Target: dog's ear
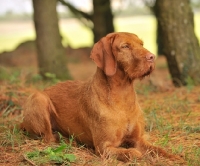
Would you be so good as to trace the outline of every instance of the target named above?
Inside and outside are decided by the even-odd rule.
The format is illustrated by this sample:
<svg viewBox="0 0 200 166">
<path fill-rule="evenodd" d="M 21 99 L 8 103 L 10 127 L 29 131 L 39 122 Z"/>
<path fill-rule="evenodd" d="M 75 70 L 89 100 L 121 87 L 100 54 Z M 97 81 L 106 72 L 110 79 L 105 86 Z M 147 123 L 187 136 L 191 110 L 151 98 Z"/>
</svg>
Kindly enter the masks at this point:
<svg viewBox="0 0 200 166">
<path fill-rule="evenodd" d="M 104 37 L 99 41 L 95 44 L 91 52 L 90 58 L 93 59 L 97 66 L 104 71 L 107 76 L 111 76 L 115 74 L 116 72 L 117 67 L 117 63 L 114 55 L 112 51 L 112 47 L 114 40 L 114 36 L 116 35 L 110 34 L 105 37 Z"/>
</svg>

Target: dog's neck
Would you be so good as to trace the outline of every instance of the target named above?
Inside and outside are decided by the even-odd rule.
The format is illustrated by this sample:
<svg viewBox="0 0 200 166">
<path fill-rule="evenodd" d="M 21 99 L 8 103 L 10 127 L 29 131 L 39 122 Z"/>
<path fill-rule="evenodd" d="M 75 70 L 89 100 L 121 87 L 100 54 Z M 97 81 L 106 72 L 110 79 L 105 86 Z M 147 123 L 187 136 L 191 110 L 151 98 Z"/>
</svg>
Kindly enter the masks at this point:
<svg viewBox="0 0 200 166">
<path fill-rule="evenodd" d="M 121 96 L 121 98 L 129 96 L 135 96 L 134 86 L 133 85 L 133 81 L 130 81 L 129 79 L 123 71 L 119 69 L 117 69 L 116 73 L 112 76 L 107 76 L 104 72 L 104 71 L 97 67 L 97 70 L 93 78 L 93 83 L 94 83 L 96 87 L 101 87 L 101 89 L 98 88 L 98 93 L 100 93 L 100 91 L 104 91 L 103 94 L 112 95 L 112 97 L 116 95 L 117 96 Z"/>
<path fill-rule="evenodd" d="M 123 91 L 123 88 L 128 87 L 133 87 L 133 80 L 132 80 L 126 75 L 124 71 L 123 71 L 118 68 L 116 72 L 113 76 L 107 76 L 104 72 L 104 71 L 97 67 L 96 74 L 95 72 L 94 78 L 99 78 L 97 79 L 102 78 L 98 81 L 100 81 L 101 85 L 105 85 L 109 87 L 111 91 L 113 89 L 114 91 L 117 87 L 117 89 L 122 89 Z"/>
</svg>

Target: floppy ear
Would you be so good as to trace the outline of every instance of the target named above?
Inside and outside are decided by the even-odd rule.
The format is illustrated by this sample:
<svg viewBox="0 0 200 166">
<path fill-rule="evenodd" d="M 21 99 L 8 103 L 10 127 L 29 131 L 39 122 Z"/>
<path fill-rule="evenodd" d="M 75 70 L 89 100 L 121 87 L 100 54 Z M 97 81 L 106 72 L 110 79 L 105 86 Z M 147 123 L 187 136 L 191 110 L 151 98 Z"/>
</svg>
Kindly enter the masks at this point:
<svg viewBox="0 0 200 166">
<path fill-rule="evenodd" d="M 93 59 L 97 66 L 104 71 L 104 72 L 107 76 L 111 76 L 115 74 L 116 72 L 117 67 L 117 63 L 114 55 L 113 54 L 112 49 L 112 45 L 114 38 L 110 37 L 108 37 L 112 35 L 107 35 L 109 36 L 104 37 L 99 41 L 95 44 L 91 52 L 90 58 Z"/>
</svg>

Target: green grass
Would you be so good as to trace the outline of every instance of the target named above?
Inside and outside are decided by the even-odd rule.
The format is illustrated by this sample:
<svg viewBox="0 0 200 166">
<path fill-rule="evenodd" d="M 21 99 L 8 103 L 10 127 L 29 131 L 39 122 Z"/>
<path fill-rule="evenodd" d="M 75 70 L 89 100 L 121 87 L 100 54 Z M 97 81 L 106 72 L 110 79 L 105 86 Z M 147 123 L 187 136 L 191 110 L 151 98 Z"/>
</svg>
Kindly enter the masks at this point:
<svg viewBox="0 0 200 166">
<path fill-rule="evenodd" d="M 63 165 L 70 165 L 71 162 L 75 162 L 76 161 L 76 157 L 75 155 L 70 153 L 70 151 L 72 148 L 71 144 L 67 144 L 63 142 L 59 143 L 61 144 L 55 147 L 49 146 L 42 150 L 38 150 L 37 147 L 35 150 L 28 152 L 25 153 L 25 159 L 34 163 L 38 165 L 47 164 L 47 163 Z"/>
<path fill-rule="evenodd" d="M 19 130 L 15 124 L 12 124 L 12 129 L 5 125 L 0 124 L 0 133 L 4 132 L 3 133 L 2 135 L 1 133 L 1 138 L 0 145 L 5 148 L 9 147 L 10 145 L 12 148 L 12 150 L 16 149 L 13 147 L 20 147 L 24 142 L 24 136 L 23 136 L 21 131 Z"/>
<path fill-rule="evenodd" d="M 45 146 L 44 147 L 44 143 L 41 147 L 41 143 L 37 141 L 37 146 L 31 146 L 33 145 L 26 140 L 25 142 L 25 137 L 24 133 L 20 130 L 16 126 L 15 124 L 9 124 L 12 122 L 8 122 L 6 123 L 10 123 L 6 125 L 0 124 L 0 137 L 1 135 L 0 147 L 4 148 L 4 150 L 11 154 L 18 153 L 20 152 L 24 159 L 23 161 L 24 163 L 26 162 L 32 165 L 43 165 L 47 164 L 56 165 L 69 165 L 77 160 L 75 155 L 72 152 L 73 148 L 72 150 L 73 137 L 69 138 L 69 143 L 64 143 L 66 142 L 64 138 L 60 135 L 60 140 L 61 140 L 59 144 L 52 144 Z M 23 148 L 25 147 L 27 148 L 24 152 Z M 1 161 L 0 166 L 2 162 L 4 163 L 4 161 Z M 26 146 L 27 144 L 28 148 Z"/>
<path fill-rule="evenodd" d="M 156 22 L 155 17 L 151 16 L 132 16 L 134 17 L 115 18 L 114 23 L 116 31 L 123 31 L 135 33 L 144 41 L 144 46 L 152 52 L 156 54 L 156 38 L 155 34 L 156 30 Z M 20 43 L 26 40 L 30 40 L 35 38 L 35 35 L 33 23 L 29 21 L 23 22 L 0 22 L 0 52 L 13 49 Z M 60 30 L 63 37 L 63 44 L 65 45 L 69 44 L 71 46 L 75 48 L 82 46 L 91 46 L 93 42 L 92 32 L 77 20 L 60 20 Z M 200 13 L 195 14 L 195 32 L 200 40 Z"/>
</svg>

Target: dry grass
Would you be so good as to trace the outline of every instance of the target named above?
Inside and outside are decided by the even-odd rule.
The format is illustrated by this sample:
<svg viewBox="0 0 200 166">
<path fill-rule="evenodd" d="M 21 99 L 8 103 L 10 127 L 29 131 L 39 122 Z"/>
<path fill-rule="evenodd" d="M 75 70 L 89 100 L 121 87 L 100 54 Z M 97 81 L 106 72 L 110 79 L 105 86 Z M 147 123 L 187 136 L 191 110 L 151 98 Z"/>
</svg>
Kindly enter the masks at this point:
<svg viewBox="0 0 200 166">
<path fill-rule="evenodd" d="M 185 163 L 177 163 L 161 157 L 152 157 L 147 155 L 141 160 L 135 160 L 128 163 L 123 163 L 111 158 L 107 159 L 103 156 L 99 157 L 95 156 L 92 149 L 88 149 L 83 146 L 77 144 L 71 139 L 63 139 L 69 147 L 68 151 L 64 153 L 72 154 L 76 156 L 76 160 L 71 162 L 67 161 L 60 163 L 60 165 L 84 166 L 101 166 L 140 165 L 144 166 L 155 165 L 169 166 L 170 165 L 180 165 L 197 166 L 200 162 L 200 91 L 200 87 L 189 86 L 187 87 L 176 89 L 172 86 L 168 77 L 168 74 L 163 76 L 167 69 L 163 64 L 163 60 L 160 60 L 157 69 L 153 75 L 148 79 L 136 84 L 136 89 L 138 93 L 139 102 L 145 113 L 146 119 L 146 130 L 148 133 L 149 140 L 154 144 L 158 145 L 164 148 L 169 152 L 176 154 L 182 155 L 185 160 Z M 19 165 L 56 165 L 55 161 L 44 161 L 44 157 L 39 157 L 40 164 L 36 159 L 31 159 L 27 157 L 27 153 L 31 153 L 33 155 L 37 152 L 41 152 L 49 147 L 53 148 L 61 146 L 58 144 L 44 144 L 42 140 L 33 140 L 17 129 L 19 123 L 22 119 L 21 113 L 23 112 L 22 106 L 26 98 L 35 88 L 40 89 L 48 85 L 40 82 L 34 84 L 30 84 L 25 83 L 26 77 L 20 75 L 14 79 L 19 79 L 22 81 L 8 81 L 8 80 L 0 82 L 0 139 L 0 148 L 1 152 L 0 159 L 0 165 L 8 166 Z M 95 66 L 89 62 L 81 62 L 77 63 L 70 63 L 69 68 L 75 79 L 85 79 L 94 72 Z M 164 82 L 155 81 L 160 79 L 167 81 Z M 81 73 L 87 73 L 84 75 Z"/>
</svg>

